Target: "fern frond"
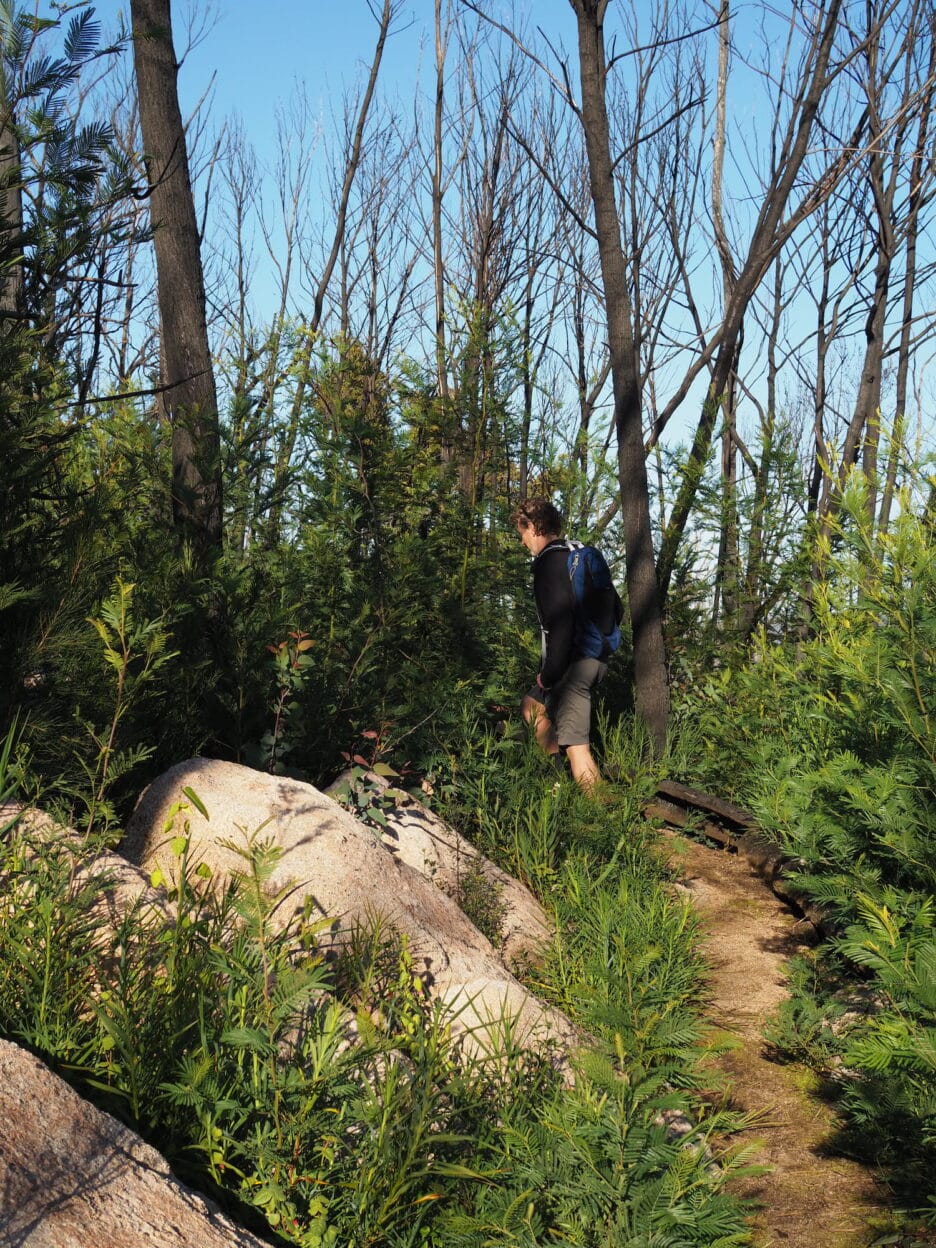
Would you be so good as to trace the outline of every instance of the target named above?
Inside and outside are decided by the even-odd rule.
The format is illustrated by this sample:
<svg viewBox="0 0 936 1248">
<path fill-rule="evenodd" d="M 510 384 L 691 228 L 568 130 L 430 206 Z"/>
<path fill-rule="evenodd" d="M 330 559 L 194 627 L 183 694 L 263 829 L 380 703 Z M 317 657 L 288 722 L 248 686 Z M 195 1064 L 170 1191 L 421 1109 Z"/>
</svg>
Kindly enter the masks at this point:
<svg viewBox="0 0 936 1248">
<path fill-rule="evenodd" d="M 94 17 L 94 9 L 86 9 L 72 16 L 64 41 L 64 52 L 67 59 L 74 64 L 85 61 L 93 55 L 100 43 L 101 25 Z"/>
</svg>

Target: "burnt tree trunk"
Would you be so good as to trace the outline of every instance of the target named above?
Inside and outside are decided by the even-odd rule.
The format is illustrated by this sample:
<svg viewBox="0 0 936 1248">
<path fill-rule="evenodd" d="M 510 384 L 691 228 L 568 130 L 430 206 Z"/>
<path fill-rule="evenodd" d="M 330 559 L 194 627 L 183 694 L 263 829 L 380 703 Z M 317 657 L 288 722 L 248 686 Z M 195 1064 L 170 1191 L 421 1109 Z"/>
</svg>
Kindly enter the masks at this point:
<svg viewBox="0 0 936 1248">
<path fill-rule="evenodd" d="M 171 426 L 173 527 L 203 557 L 220 548 L 222 539 L 222 494 L 219 427 L 216 391 L 207 331 L 205 294 L 199 235 L 190 178 L 185 135 L 177 93 L 177 66 L 172 38 L 169 0 L 131 0 L 133 42 L 140 120 L 154 234 L 166 408 Z"/>
<path fill-rule="evenodd" d="M 801 169 L 810 148 L 813 126 L 825 91 L 841 67 L 829 68 L 843 0 L 828 0 L 817 6 L 808 50 L 795 87 L 790 93 L 793 104 L 789 121 L 777 141 L 779 149 L 743 262 L 739 266 L 725 305 L 711 379 L 689 455 L 662 540 L 657 569 L 662 599 L 666 598 L 680 546 L 709 457 L 718 414 L 737 367 L 737 356 L 745 315 L 769 267 L 797 224 L 805 219 L 826 199 L 849 158 L 835 159 L 825 174 L 808 190 L 788 219 L 783 216 L 799 181 Z M 722 7 L 720 21 L 727 18 L 727 4 Z"/>
<path fill-rule="evenodd" d="M 933 162 L 925 157 L 932 144 L 930 126 L 936 85 L 936 14 L 930 20 L 930 47 L 927 74 L 927 86 L 921 108 L 911 170 L 905 250 L 906 254 L 895 394 L 895 415 L 879 521 L 879 534 L 887 533 L 895 493 L 906 419 L 908 383 L 914 324 L 914 298 L 917 276 L 917 252 L 919 237 L 921 206 L 932 192 Z"/>
<path fill-rule="evenodd" d="M 0 66 L 0 332 L 7 332 L 21 315 L 23 303 L 23 286 L 22 246 L 23 214 L 19 143 L 16 131 L 13 104 L 8 99 L 4 72 Z"/>
<path fill-rule="evenodd" d="M 660 602 L 655 568 L 643 432 L 638 364 L 633 334 L 632 311 L 616 201 L 606 101 L 606 60 L 602 24 L 608 0 L 569 0 L 577 17 L 582 99 L 581 118 L 584 131 L 607 320 L 618 453 L 618 469 L 625 548 L 627 593 L 633 640 L 636 704 L 638 713 L 648 727 L 657 753 L 664 747 L 670 706 Z"/>
</svg>

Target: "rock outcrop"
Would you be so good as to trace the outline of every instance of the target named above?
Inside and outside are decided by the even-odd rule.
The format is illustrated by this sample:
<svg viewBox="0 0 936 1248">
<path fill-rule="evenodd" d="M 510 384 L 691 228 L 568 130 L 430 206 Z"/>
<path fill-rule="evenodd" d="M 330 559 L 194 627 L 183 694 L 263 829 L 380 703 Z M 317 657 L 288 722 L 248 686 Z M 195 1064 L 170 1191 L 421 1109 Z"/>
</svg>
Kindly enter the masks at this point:
<svg viewBox="0 0 936 1248">
<path fill-rule="evenodd" d="M 0 1041 L 0 1247 L 5 1248 L 182 1248 L 264 1248 L 264 1242 L 231 1222 L 207 1199 L 184 1186 L 172 1174 L 166 1161 L 137 1135 L 109 1115 L 92 1106 L 30 1054 L 8 1042 Z"/>
<path fill-rule="evenodd" d="M 23 834 L 23 847 L 28 853 L 30 845 L 54 844 L 74 863 L 70 886 L 75 893 L 87 888 L 89 915 L 95 922 L 97 943 L 106 945 L 129 911 L 133 909 L 144 926 L 160 926 L 173 921 L 164 890 L 153 888 L 146 873 L 116 852 L 104 850 L 88 855 L 86 839 L 73 828 L 59 824 L 43 811 L 9 802 L 0 805 L 0 829 L 15 823 L 19 833 Z"/>
<path fill-rule="evenodd" d="M 378 835 L 313 786 L 218 760 L 194 759 L 174 766 L 144 791 L 119 849 L 129 860 L 149 870 L 157 866 L 170 878 L 179 865 L 169 842 L 188 828 L 190 863 L 206 862 L 217 884 L 245 866 L 235 846 L 245 847 L 251 834 L 273 841 L 282 852 L 268 886 L 277 893 L 288 888 L 290 904 L 278 906 L 274 918 L 285 926 L 308 897 L 319 912 L 333 921 L 328 938 L 339 946 L 354 925 L 367 925 L 379 914 L 407 939 L 416 969 L 432 996 L 445 1006 L 456 1030 L 485 1051 L 497 1046 L 501 1019 L 510 1018 L 512 1038 L 527 1046 L 551 1045 L 564 1054 L 577 1040 L 566 1017 L 537 1001 L 511 974 L 488 940 L 478 931 L 449 896 L 383 844 Z M 183 790 L 191 789 L 209 814 L 206 819 Z"/>
<path fill-rule="evenodd" d="M 343 788 L 362 783 L 381 796 L 381 810 L 387 824 L 380 838 L 386 848 L 402 861 L 428 878 L 447 895 L 458 900 L 464 896 L 465 882 L 479 877 L 489 887 L 501 914 L 499 935 L 494 943 L 509 968 L 537 962 L 553 933 L 547 914 L 529 889 L 479 852 L 474 846 L 424 804 L 390 784 L 387 779 L 369 770 L 356 780 L 353 771 L 342 774 L 325 792 L 332 797 Z"/>
</svg>

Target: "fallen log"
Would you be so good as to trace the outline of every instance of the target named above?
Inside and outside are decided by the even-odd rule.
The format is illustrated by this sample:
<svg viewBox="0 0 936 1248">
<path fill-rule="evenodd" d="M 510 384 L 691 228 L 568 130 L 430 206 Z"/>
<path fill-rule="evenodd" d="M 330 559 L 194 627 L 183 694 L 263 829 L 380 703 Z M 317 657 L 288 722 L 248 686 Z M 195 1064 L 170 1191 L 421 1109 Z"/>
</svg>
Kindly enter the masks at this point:
<svg viewBox="0 0 936 1248">
<path fill-rule="evenodd" d="M 707 812 L 716 816 L 723 821 L 741 828 L 757 829 L 757 822 L 755 817 L 743 809 L 706 792 L 683 784 L 671 779 L 665 779 L 658 782 L 657 791 L 659 796 L 684 807 Z"/>
<path fill-rule="evenodd" d="M 824 935 L 831 935 L 832 925 L 828 916 L 814 903 L 808 900 L 787 878 L 790 869 L 800 866 L 799 861 L 784 851 L 767 837 L 751 813 L 714 795 L 670 779 L 658 782 L 655 796 L 644 807 L 645 818 L 658 820 L 672 829 L 704 837 L 745 858 L 778 898 L 796 910 Z"/>
</svg>

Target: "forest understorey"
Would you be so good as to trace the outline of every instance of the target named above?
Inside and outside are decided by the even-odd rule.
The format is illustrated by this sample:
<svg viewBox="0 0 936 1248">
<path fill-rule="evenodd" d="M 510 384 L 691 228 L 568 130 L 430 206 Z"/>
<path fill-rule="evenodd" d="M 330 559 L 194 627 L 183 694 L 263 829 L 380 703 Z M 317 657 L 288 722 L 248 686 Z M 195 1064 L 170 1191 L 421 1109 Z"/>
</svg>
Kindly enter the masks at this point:
<svg viewBox="0 0 936 1248">
<path fill-rule="evenodd" d="M 372 0 L 341 8 L 293 5 L 249 47 L 261 90 L 245 91 L 243 32 L 228 64 L 224 18 L 173 22 L 168 0 L 0 3 L 0 1035 L 92 1091 L 188 1179 L 295 1248 L 903 1248 L 936 1242 L 936 151 L 936 7 L 931 0 L 540 2 L 535 6 Z M 596 802 L 547 765 L 516 706 L 545 665 L 521 508 L 551 506 L 558 536 L 600 547 L 625 608 L 589 728 L 608 801 Z M 282 927 L 293 891 L 268 807 L 232 810 L 224 861 L 198 861 L 198 823 L 209 824 L 200 772 L 170 799 L 168 842 L 142 878 L 159 903 L 98 930 L 109 884 L 88 865 L 118 850 L 140 794 L 185 758 L 248 772 L 254 786 L 309 786 L 319 816 L 340 773 L 328 824 L 340 879 L 353 843 L 370 895 L 326 952 L 324 933 L 352 910 L 338 891 L 317 908 L 318 883 Z M 392 923 L 405 879 L 480 960 L 418 959 L 428 920 Z M 39 810 L 76 836 L 37 839 L 7 805 Z M 492 1048 L 467 1043 L 476 999 Z M 528 890 L 532 922 L 510 908 L 511 880 Z M 293 51 L 311 77 L 287 88 Z"/>
<path fill-rule="evenodd" d="M 789 961 L 828 941 L 828 934 L 790 901 L 779 849 L 770 853 L 751 816 L 733 805 L 664 779 L 643 811 L 663 823 L 661 843 L 649 841 L 650 856 L 676 878 L 667 888 L 688 902 L 701 922 L 701 953 L 705 963 L 704 1021 L 712 1057 L 703 1060 L 701 1088 L 713 1114 L 734 1125 L 709 1137 L 716 1154 L 735 1145 L 757 1152 L 729 1183 L 728 1191 L 747 1206 L 754 1248 L 881 1248 L 884 1244 L 910 1248 L 932 1242 L 925 1232 L 913 1232 L 897 1217 L 893 1193 L 881 1174 L 848 1153 L 843 1121 L 813 1070 L 780 1057 L 764 1034 L 789 996 Z M 275 796 L 274 808 L 287 810 L 286 792 L 311 795 L 312 787 L 207 760 L 197 760 L 168 773 L 152 790 L 165 802 L 182 794 L 165 819 L 149 817 L 168 837 L 173 814 L 183 811 L 194 821 L 207 800 L 212 813 L 211 835 L 227 846 L 223 791 L 210 788 L 215 772 L 228 788 L 230 811 L 244 816 L 244 785 L 252 782 Z M 371 831 L 347 817 L 346 840 L 353 830 L 376 853 L 406 856 L 400 810 L 384 807 L 392 835 L 370 842 Z M 426 811 L 427 827 L 452 839 L 458 836 Z M 302 843 L 323 839 L 303 826 L 291 835 Z M 187 819 L 182 840 L 194 843 L 200 832 Z M 282 829 L 269 829 L 270 819 L 260 822 L 281 848 Z M 198 802 L 189 787 L 178 788 L 185 778 L 198 783 Z M 428 1025 L 428 1017 L 417 1009 L 409 1023 Z M 340 812 L 322 795 L 317 796 L 335 819 Z M 540 1243 L 539 1231 L 530 1223 L 528 1243 Z M 367 1243 L 385 1243 L 376 1227 Z M 719 1236 L 694 1242 L 721 1243 Z M 275 882 L 263 876 L 264 892 Z M 163 879 L 174 870 L 167 859 Z M 129 853 L 133 835 L 121 845 Z M 406 1136 L 405 1113 L 399 1125 Z M 684 833 L 700 832 L 705 841 Z"/>
</svg>

